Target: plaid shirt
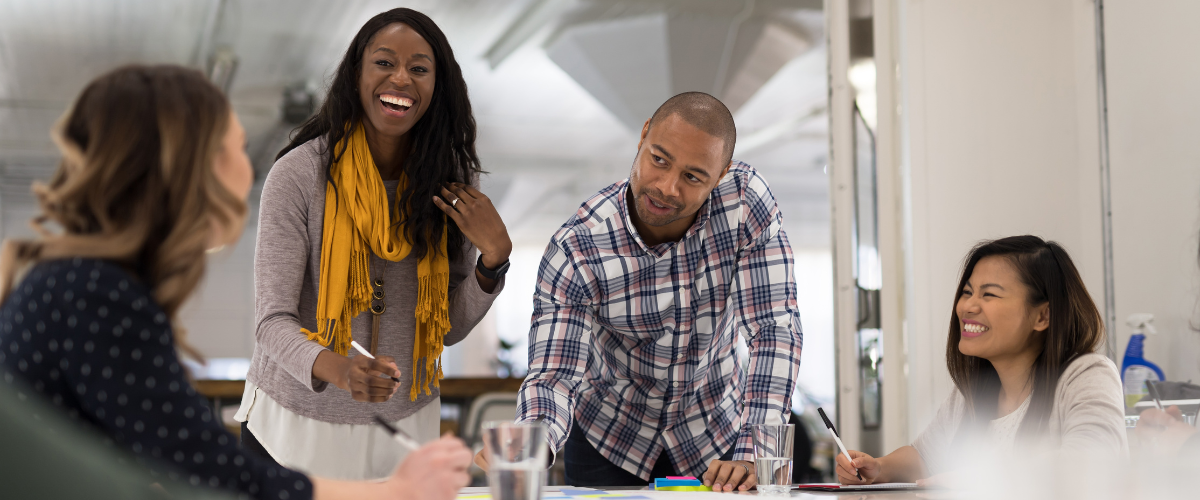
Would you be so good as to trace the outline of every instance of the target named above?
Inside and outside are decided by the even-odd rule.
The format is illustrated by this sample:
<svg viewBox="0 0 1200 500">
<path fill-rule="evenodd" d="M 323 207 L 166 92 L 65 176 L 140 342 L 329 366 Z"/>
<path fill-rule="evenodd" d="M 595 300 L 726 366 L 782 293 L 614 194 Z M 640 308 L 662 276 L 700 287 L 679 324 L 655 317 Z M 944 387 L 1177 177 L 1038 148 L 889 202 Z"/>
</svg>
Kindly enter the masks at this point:
<svg viewBox="0 0 1200 500">
<path fill-rule="evenodd" d="M 628 179 L 609 186 L 590 199 L 554 235 L 540 264 L 530 335 L 530 370 L 520 392 L 517 422 L 544 419 L 549 428 L 552 449 L 561 450 L 574 419 L 594 447 L 615 465 L 646 480 L 664 447 L 679 472 L 698 476 L 707 470 L 707 464 L 736 444 L 734 460 L 753 460 L 749 423 L 786 423 L 800 361 L 802 333 L 798 314 L 791 249 L 781 225 L 781 214 L 765 180 L 751 166 L 737 161 L 703 204 L 696 220 L 680 241 L 646 247 L 630 220 L 626 200 Z M 744 371 L 734 349 L 737 332 L 746 338 L 749 348 L 749 370 Z"/>
</svg>

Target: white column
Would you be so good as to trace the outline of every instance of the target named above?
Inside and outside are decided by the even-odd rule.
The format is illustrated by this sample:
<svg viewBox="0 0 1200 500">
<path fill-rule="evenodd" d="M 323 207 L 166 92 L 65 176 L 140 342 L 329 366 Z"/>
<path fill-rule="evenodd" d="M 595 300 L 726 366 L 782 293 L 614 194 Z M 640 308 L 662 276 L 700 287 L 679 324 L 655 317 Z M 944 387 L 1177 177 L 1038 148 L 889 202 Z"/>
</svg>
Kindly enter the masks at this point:
<svg viewBox="0 0 1200 500">
<path fill-rule="evenodd" d="M 855 306 L 857 287 L 853 271 L 855 252 L 853 248 L 854 188 L 854 91 L 848 79 L 850 61 L 849 12 L 849 0 L 827 0 L 826 5 L 826 31 L 828 38 L 828 59 L 830 78 L 830 157 L 829 163 L 832 242 L 832 251 L 834 263 L 834 321 L 837 385 L 837 428 L 847 448 L 860 448 L 860 392 L 858 372 L 858 349 L 856 343 L 857 317 Z"/>
</svg>

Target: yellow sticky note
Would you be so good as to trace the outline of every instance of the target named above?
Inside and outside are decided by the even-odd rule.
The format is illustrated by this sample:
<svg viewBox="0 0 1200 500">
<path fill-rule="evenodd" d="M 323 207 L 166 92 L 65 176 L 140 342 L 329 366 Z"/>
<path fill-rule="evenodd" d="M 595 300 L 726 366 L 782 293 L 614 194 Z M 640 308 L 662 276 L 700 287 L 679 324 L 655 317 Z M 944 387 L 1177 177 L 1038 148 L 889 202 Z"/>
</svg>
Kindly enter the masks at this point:
<svg viewBox="0 0 1200 500">
<path fill-rule="evenodd" d="M 704 491 L 712 491 L 711 487 L 707 486 L 665 486 L 667 487 L 656 488 L 656 491 L 687 491 L 691 492 Z"/>
</svg>

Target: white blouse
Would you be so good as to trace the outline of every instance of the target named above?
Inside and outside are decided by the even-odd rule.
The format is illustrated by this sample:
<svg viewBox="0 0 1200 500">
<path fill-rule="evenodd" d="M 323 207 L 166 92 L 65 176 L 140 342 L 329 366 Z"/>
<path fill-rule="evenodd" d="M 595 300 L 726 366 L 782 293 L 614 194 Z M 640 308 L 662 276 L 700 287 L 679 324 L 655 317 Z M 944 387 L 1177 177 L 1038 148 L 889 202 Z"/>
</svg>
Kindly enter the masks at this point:
<svg viewBox="0 0 1200 500">
<path fill-rule="evenodd" d="M 1031 397 L 1027 397 L 1017 409 L 1005 416 L 990 421 L 988 427 L 988 439 L 998 448 L 1006 450 L 1010 449 L 1015 441 L 1017 432 L 1030 404 Z"/>
<path fill-rule="evenodd" d="M 269 454 L 281 465 L 314 476 L 343 480 L 383 480 L 391 476 L 400 462 L 407 456 L 408 450 L 397 443 L 379 426 L 372 424 L 342 424 L 326 422 L 301 416 L 285 408 L 252 383 L 247 382 L 241 405 L 234 419 L 246 423 L 250 431 Z M 440 427 L 440 397 L 436 397 L 413 415 L 391 423 L 422 444 L 437 440 Z M 397 396 L 406 397 L 406 392 L 400 391 Z"/>
</svg>

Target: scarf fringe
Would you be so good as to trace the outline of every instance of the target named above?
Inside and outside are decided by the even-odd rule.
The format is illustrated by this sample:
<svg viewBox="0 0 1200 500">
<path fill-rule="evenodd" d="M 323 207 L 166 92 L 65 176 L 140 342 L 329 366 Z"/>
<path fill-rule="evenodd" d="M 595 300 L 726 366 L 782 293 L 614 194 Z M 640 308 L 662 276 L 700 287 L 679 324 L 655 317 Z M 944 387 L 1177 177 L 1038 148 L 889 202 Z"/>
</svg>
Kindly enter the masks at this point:
<svg viewBox="0 0 1200 500">
<path fill-rule="evenodd" d="M 440 381 L 444 376 L 442 370 L 440 357 L 444 347 L 444 337 L 451 327 L 447 308 L 437 306 L 432 298 L 448 296 L 448 281 L 449 277 L 448 266 L 444 269 L 420 276 L 418 284 L 418 301 L 415 312 L 418 319 L 417 326 L 417 344 L 414 348 L 413 357 L 414 380 L 409 392 L 410 400 L 415 400 L 423 387 L 426 395 L 432 395 L 431 387 L 435 388 L 440 387 Z M 424 357 L 424 381 L 415 375 L 419 372 Z"/>
</svg>

